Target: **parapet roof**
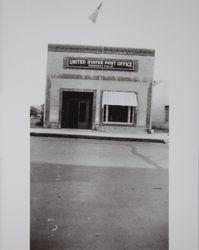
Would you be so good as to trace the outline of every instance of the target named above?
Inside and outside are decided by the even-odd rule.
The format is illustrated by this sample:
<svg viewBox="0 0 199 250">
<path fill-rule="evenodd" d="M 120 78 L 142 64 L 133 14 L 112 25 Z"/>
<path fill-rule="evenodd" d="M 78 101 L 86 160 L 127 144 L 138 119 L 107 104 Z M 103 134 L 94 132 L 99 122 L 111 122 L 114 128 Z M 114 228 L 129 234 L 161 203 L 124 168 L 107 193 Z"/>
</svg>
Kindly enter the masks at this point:
<svg viewBox="0 0 199 250">
<path fill-rule="evenodd" d="M 48 47 L 48 51 L 55 52 L 70 52 L 85 53 L 104 54 L 110 54 L 129 55 L 148 56 L 155 56 L 155 50 L 151 49 L 131 48 L 119 47 L 99 46 L 80 45 L 58 44 L 49 44 Z"/>
</svg>

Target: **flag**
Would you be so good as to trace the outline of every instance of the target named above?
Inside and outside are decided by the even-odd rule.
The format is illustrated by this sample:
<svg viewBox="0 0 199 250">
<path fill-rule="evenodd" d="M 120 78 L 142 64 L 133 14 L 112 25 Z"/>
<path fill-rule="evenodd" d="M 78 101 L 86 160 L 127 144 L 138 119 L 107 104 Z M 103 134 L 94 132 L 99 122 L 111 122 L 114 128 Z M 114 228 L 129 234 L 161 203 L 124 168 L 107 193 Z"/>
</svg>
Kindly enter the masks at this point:
<svg viewBox="0 0 199 250">
<path fill-rule="evenodd" d="M 96 23 L 99 12 L 102 6 L 103 2 L 101 2 L 99 6 L 97 8 L 88 18 L 94 23 Z"/>
</svg>

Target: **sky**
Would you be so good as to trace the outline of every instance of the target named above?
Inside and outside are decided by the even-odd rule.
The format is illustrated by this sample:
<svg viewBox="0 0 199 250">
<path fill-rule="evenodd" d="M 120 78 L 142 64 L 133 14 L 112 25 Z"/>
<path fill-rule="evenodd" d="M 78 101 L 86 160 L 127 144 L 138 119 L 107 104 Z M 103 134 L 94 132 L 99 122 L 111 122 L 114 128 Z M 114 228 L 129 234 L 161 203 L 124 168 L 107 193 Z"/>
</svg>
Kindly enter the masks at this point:
<svg viewBox="0 0 199 250">
<path fill-rule="evenodd" d="M 94 11 L 101 1 L 99 0 L 86 0 L 82 1 L 76 0 L 35 0 L 29 2 L 28 6 L 30 31 L 29 34 L 31 38 L 30 50 L 31 64 L 34 72 L 30 80 L 30 104 L 37 105 L 44 103 L 46 78 L 47 56 L 47 43 L 95 45 L 143 48 L 155 49 L 156 53 L 155 62 L 155 70 L 154 79 L 164 82 L 169 82 L 167 71 L 168 55 L 169 48 L 167 43 L 170 38 L 170 33 L 174 32 L 172 25 L 172 18 L 176 18 L 172 9 L 168 1 L 160 0 L 126 0 L 124 1 L 104 0 L 101 12 L 98 17 L 97 23 L 93 24 L 87 17 Z M 183 24 L 183 20 L 180 22 Z"/>
</svg>

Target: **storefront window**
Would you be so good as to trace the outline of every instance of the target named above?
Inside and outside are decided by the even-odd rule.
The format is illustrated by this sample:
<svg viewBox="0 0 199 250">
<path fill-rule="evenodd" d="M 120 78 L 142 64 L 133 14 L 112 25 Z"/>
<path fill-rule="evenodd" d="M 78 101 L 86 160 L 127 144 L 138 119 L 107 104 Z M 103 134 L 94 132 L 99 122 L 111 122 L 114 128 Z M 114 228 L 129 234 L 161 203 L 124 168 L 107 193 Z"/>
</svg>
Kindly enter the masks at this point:
<svg viewBox="0 0 199 250">
<path fill-rule="evenodd" d="M 104 105 L 103 114 L 103 120 L 105 123 L 108 119 L 108 112 L 107 114 L 108 105 Z"/>
<path fill-rule="evenodd" d="M 128 120 L 128 106 L 115 106 L 109 105 L 108 116 L 108 121 L 111 122 L 127 122 Z"/>
<path fill-rule="evenodd" d="M 104 105 L 103 112 L 103 122 L 110 123 L 129 123 L 133 124 L 134 122 L 134 111 L 135 107 L 129 106 L 110 105 L 109 105 Z"/>
<path fill-rule="evenodd" d="M 130 117 L 130 123 L 133 123 L 133 117 L 134 119 L 133 115 L 134 116 L 133 110 L 134 112 L 133 107 L 130 107 L 130 115 L 129 113 Z"/>
</svg>

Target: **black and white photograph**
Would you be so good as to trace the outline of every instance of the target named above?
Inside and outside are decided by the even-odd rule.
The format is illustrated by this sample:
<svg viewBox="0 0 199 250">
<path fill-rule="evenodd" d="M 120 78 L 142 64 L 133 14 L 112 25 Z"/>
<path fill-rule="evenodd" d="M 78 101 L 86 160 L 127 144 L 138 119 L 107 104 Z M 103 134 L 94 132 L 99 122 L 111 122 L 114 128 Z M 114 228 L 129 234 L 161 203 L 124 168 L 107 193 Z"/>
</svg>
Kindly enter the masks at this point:
<svg viewBox="0 0 199 250">
<path fill-rule="evenodd" d="M 81 38 L 75 40 L 76 44 L 68 44 L 68 39 L 63 43 L 47 43 L 42 52 L 43 58 L 47 50 L 45 87 L 45 97 L 39 106 L 32 105 L 30 111 L 30 160 L 31 181 L 30 204 L 30 246 L 31 250 L 80 249 L 121 249 L 164 250 L 168 249 L 168 160 L 169 138 L 169 97 L 168 87 L 169 81 L 160 69 L 161 60 L 159 48 L 151 48 L 150 41 L 147 48 L 139 48 L 143 45 L 137 43 L 138 47 L 129 47 L 118 37 L 114 43 L 121 46 L 110 46 L 106 39 L 96 38 L 95 45 L 83 44 Z M 118 22 L 111 23 L 108 19 L 106 7 L 109 3 L 102 2 L 95 6 L 91 14 L 82 18 L 82 29 L 87 29 L 89 37 L 99 32 L 103 35 L 104 18 L 111 29 L 122 22 L 122 17 L 125 13 L 117 17 Z M 75 17 L 71 15 L 66 17 L 66 22 Z M 133 33 L 129 32 L 130 39 L 134 39 Z M 67 7 L 73 10 L 73 4 Z M 76 17 L 80 21 L 81 17 Z"/>
<path fill-rule="evenodd" d="M 36 0 L 22 1 L 19 5 L 10 0 L 10 5 L 3 0 L 2 9 L 2 32 L 4 39 L 2 43 L 2 93 L 1 106 L 4 105 L 1 128 L 4 144 L 2 152 L 2 191 L 2 200 L 11 205 L 11 209 L 0 208 L 4 230 L 25 248 L 11 245 L 15 242 L 7 241 L 4 233 L 1 237 L 3 250 L 125 250 L 198 250 L 198 146 L 199 122 L 197 108 L 199 98 L 196 73 L 197 16 L 195 0 L 188 1 L 128 0 L 123 1 L 103 0 Z M 12 228 L 19 233 L 14 234 L 7 223 L 6 215 L 8 211 L 14 214 L 14 219 L 9 219 Z M 12 81 L 9 87 L 4 84 Z"/>
<path fill-rule="evenodd" d="M 70 45 L 48 44 L 46 99 L 44 105 L 31 107 L 31 125 L 31 146 L 31 249 L 143 249 L 161 250 L 168 249 L 168 133 L 169 107 L 166 84 L 155 82 L 153 77 L 154 69 L 155 51 L 151 49 L 123 48 L 119 47 L 99 47 L 84 45 Z M 153 108 L 153 98 L 156 99 Z"/>
</svg>

